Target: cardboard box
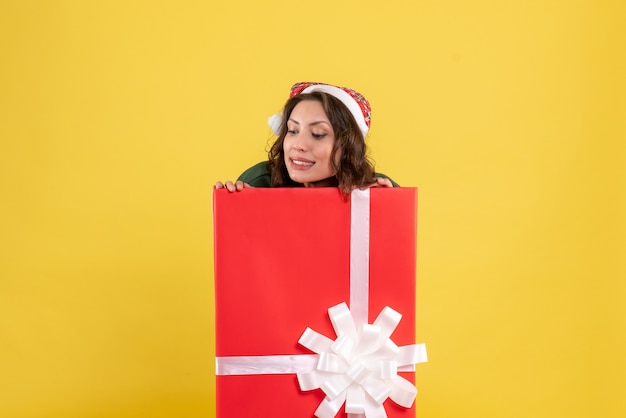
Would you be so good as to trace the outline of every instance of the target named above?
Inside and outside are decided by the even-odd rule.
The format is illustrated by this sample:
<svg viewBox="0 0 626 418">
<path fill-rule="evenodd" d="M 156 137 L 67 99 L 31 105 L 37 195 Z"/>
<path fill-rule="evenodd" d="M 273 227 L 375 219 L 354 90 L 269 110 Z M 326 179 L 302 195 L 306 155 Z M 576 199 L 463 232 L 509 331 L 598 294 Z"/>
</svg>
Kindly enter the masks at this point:
<svg viewBox="0 0 626 418">
<path fill-rule="evenodd" d="M 262 365 L 269 356 L 283 356 L 288 359 L 315 354 L 297 342 L 307 327 L 334 340 L 336 336 L 327 309 L 343 302 L 350 304 L 351 292 L 351 212 L 355 206 L 335 188 L 274 188 L 270 189 L 247 189 L 233 194 L 223 189 L 214 191 L 215 284 L 216 306 L 216 355 L 219 360 L 247 356 L 260 363 L 250 374 L 234 375 L 217 373 L 217 417 L 311 417 L 326 396 L 321 390 L 301 391 L 296 373 L 263 374 Z M 386 305 L 404 315 L 390 338 L 399 346 L 415 344 L 416 188 L 374 188 L 369 191 L 369 276 L 367 280 L 369 294 L 366 304 L 368 323 L 372 323 Z M 383 403 L 389 417 L 415 417 L 415 407 L 403 408 L 389 399 Z M 401 376 L 414 383 L 413 372 L 399 372 Z M 343 407 L 337 416 L 346 416 Z"/>
</svg>

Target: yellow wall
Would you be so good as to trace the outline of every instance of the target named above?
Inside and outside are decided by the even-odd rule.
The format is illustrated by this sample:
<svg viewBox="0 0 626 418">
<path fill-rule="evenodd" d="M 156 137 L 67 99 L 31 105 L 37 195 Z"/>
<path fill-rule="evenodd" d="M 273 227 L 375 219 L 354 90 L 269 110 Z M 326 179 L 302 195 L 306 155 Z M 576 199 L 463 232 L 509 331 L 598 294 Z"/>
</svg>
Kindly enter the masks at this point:
<svg viewBox="0 0 626 418">
<path fill-rule="evenodd" d="M 626 415 L 626 306 L 625 267 L 626 160 L 625 7 L 621 0 L 553 1 L 431 0 L 374 2 L 322 0 L 305 5 L 286 1 L 247 2 L 177 1 L 0 1 L 0 12 L 0 414 L 1 418 L 206 417 L 214 414 L 211 185 L 218 179 L 234 178 L 247 166 L 263 159 L 269 132 L 264 120 L 281 106 L 293 81 L 312 80 L 352 86 L 365 94 L 373 104 L 373 125 L 369 140 L 377 168 L 404 185 L 419 186 L 418 340 L 428 344 L 430 362 L 417 368 L 419 417 L 622 417 Z"/>
</svg>

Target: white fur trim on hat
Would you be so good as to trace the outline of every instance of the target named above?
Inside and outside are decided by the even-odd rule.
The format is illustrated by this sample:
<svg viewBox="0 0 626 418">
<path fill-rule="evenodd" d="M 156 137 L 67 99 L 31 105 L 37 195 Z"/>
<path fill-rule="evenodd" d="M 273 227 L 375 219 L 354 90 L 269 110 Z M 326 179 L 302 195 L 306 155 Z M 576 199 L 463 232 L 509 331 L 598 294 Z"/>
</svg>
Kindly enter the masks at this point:
<svg viewBox="0 0 626 418">
<path fill-rule="evenodd" d="M 369 129 L 366 124 L 364 116 L 360 106 L 351 95 L 341 88 L 330 85 L 322 84 L 314 84 L 304 89 L 301 93 L 309 93 L 315 91 L 319 91 L 327 93 L 339 99 L 348 109 L 352 114 L 356 121 L 364 137 L 367 135 Z"/>
<path fill-rule="evenodd" d="M 273 114 L 275 115 L 271 115 L 268 119 L 268 124 L 271 129 L 275 135 L 279 136 L 280 134 L 280 129 L 282 125 L 282 115 L 280 114 Z"/>
</svg>

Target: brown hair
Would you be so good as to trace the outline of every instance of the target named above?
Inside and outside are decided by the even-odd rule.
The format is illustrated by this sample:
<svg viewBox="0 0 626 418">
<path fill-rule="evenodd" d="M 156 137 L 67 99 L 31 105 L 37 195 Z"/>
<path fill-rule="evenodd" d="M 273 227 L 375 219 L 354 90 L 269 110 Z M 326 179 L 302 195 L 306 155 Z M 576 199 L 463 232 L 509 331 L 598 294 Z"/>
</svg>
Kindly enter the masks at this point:
<svg viewBox="0 0 626 418">
<path fill-rule="evenodd" d="M 305 100 L 311 100 L 320 102 L 332 126 L 335 136 L 335 141 L 331 155 L 331 163 L 336 173 L 337 185 L 346 196 L 356 187 L 362 187 L 375 181 L 373 163 L 368 159 L 366 146 L 363 135 L 351 113 L 341 101 L 332 95 L 323 92 L 315 91 L 310 93 L 299 94 L 290 98 L 285 104 L 282 114 L 282 122 L 279 136 L 272 146 L 268 153 L 270 167 L 272 187 L 294 186 L 299 184 L 290 179 L 284 160 L 283 142 L 287 132 L 287 121 L 296 105 Z M 335 156 L 341 149 L 341 157 L 337 162 Z"/>
</svg>

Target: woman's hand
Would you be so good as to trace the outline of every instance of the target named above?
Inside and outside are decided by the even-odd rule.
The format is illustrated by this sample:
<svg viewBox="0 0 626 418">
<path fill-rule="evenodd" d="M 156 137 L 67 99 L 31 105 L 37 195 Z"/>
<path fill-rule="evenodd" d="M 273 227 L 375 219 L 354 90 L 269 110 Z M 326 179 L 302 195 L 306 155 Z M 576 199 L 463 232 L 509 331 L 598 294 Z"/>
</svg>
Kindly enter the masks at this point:
<svg viewBox="0 0 626 418">
<path fill-rule="evenodd" d="M 224 188 L 231 192 L 241 191 L 245 188 L 253 188 L 250 185 L 241 181 L 237 181 L 234 183 L 230 180 L 223 183 L 219 181 L 214 185 L 214 189 L 219 189 Z"/>
<path fill-rule="evenodd" d="M 374 187 L 393 187 L 393 185 L 390 179 L 382 177 L 378 177 L 375 182 L 363 188 L 364 189 Z"/>
</svg>

